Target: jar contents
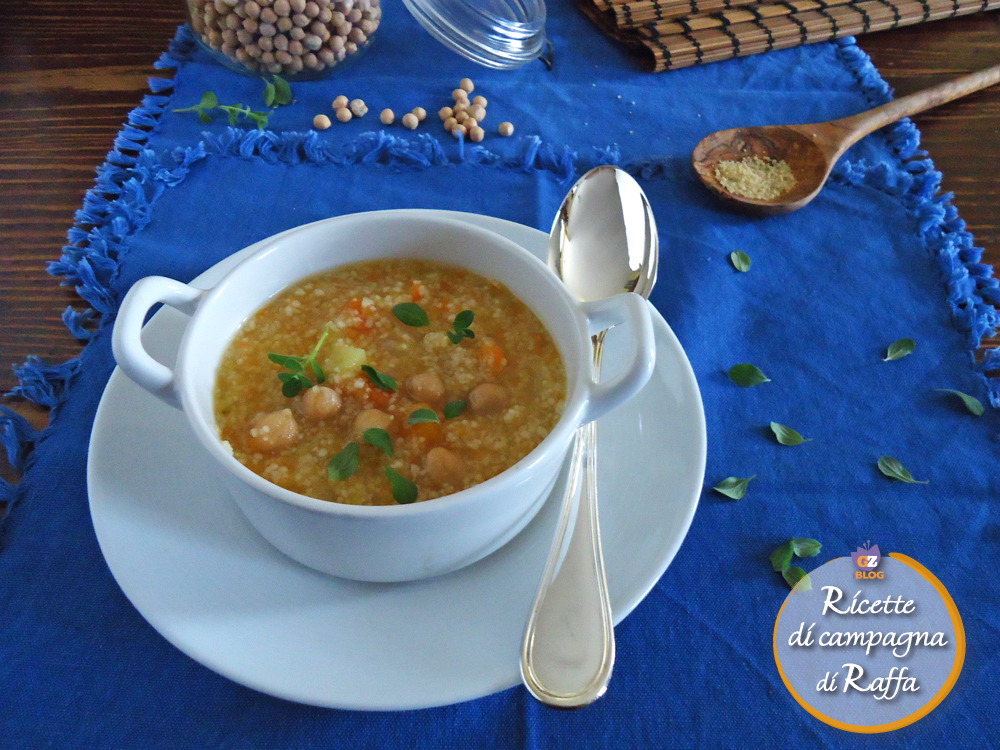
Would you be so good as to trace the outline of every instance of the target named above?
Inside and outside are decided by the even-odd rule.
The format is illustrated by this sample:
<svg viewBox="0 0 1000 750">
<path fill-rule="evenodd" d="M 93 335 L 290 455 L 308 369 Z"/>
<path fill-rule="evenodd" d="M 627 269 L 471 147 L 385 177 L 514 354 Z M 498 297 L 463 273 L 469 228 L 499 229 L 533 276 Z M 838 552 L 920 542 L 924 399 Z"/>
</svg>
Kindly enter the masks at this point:
<svg viewBox="0 0 1000 750">
<path fill-rule="evenodd" d="M 250 71 L 260 71 L 288 76 L 303 72 L 316 73 L 335 65 L 366 46 L 372 34 L 377 30 L 381 17 L 380 0 L 187 0 L 192 26 L 205 44 Z"/>
<path fill-rule="evenodd" d="M 796 180 L 788 164 L 783 160 L 776 160 L 769 157 L 752 156 L 738 161 L 720 161 L 715 168 L 715 176 L 721 186 L 734 195 L 760 200 L 770 200 L 788 192 L 795 186 Z"/>
</svg>

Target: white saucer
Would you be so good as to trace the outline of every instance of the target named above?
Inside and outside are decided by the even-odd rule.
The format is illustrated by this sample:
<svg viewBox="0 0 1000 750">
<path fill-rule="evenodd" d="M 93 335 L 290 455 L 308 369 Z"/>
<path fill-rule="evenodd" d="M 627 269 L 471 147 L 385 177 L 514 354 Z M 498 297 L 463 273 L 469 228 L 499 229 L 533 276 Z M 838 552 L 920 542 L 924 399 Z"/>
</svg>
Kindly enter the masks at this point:
<svg viewBox="0 0 1000 750">
<path fill-rule="evenodd" d="M 200 663 L 237 682 L 269 694 L 307 704 L 348 709 L 389 710 L 431 707 L 477 698 L 518 684 L 520 639 L 553 536 L 564 477 L 530 525 L 510 543 L 477 564 L 443 577 L 403 584 L 366 584 L 331 578 L 293 562 L 264 541 L 243 518 L 218 481 L 215 464 L 198 445 L 182 414 L 146 393 L 116 370 L 110 378 L 96 415 L 89 449 L 88 482 L 91 514 L 102 552 L 118 584 L 143 617 L 172 644 Z M 706 449 L 705 419 L 698 387 L 686 356 L 668 325 L 654 312 L 658 362 L 652 380 L 636 398 L 599 422 L 599 494 L 604 553 L 616 624 L 642 600 L 671 562 L 689 528 L 703 483 Z M 150 353 L 170 365 L 187 318 L 165 307 L 147 325 L 142 335 Z M 484 216 L 434 210 L 507 236 L 544 259 L 548 235 L 524 226 Z M 605 348 L 605 373 L 610 376 L 625 356 L 627 341 L 612 330 Z M 253 246 L 223 261 L 199 276 L 194 285 L 210 287 Z"/>
</svg>

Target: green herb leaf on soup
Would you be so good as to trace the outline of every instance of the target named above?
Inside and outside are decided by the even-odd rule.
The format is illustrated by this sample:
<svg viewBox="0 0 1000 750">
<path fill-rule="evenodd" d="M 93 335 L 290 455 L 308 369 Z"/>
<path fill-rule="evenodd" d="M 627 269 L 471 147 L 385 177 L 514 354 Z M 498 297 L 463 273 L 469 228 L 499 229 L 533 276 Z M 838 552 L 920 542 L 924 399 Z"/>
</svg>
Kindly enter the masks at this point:
<svg viewBox="0 0 1000 750">
<path fill-rule="evenodd" d="M 344 481 L 351 477 L 357 470 L 359 463 L 359 447 L 357 443 L 351 442 L 339 453 L 328 462 L 328 476 L 331 481 Z"/>
<path fill-rule="evenodd" d="M 282 384 L 282 394 L 289 398 L 293 398 L 303 390 L 311 388 L 314 384 L 305 373 L 307 367 L 311 368 L 316 378 L 316 385 L 325 382 L 325 374 L 315 358 L 329 334 L 329 328 L 324 328 L 323 332 L 310 354 L 301 357 L 270 352 L 266 355 L 270 361 L 283 367 L 290 372 L 279 373 L 278 377 Z"/>
<path fill-rule="evenodd" d="M 294 372 L 304 372 L 303 360 L 306 358 L 285 355 L 281 355 L 270 351 L 267 356 L 270 361 Z"/>
<path fill-rule="evenodd" d="M 377 370 L 369 365 L 362 365 L 361 369 L 368 377 L 371 382 L 377 387 L 383 390 L 387 390 L 398 391 L 398 387 L 395 380 L 390 376 Z"/>
<path fill-rule="evenodd" d="M 791 546 L 793 553 L 800 558 L 814 557 L 819 553 L 822 547 L 821 543 L 814 539 L 808 538 L 794 538 L 789 541 Z"/>
<path fill-rule="evenodd" d="M 807 574 L 801 567 L 795 566 L 791 566 L 781 571 L 785 580 L 791 588 L 796 588 L 797 584 L 799 592 L 811 590 L 811 583 Z"/>
<path fill-rule="evenodd" d="M 326 378 L 325 374 L 321 367 L 314 358 L 310 363 L 312 369 L 316 378 L 317 384 L 321 384 L 325 382 Z"/>
<path fill-rule="evenodd" d="M 211 118 L 209 114 L 204 109 L 198 109 L 198 115 L 199 119 L 202 124 L 211 124 Z"/>
<path fill-rule="evenodd" d="M 264 99 L 265 105 L 269 107 L 273 107 L 275 102 L 275 84 L 268 82 L 265 86 Z"/>
<path fill-rule="evenodd" d="M 955 394 L 961 398 L 969 412 L 976 416 L 981 416 L 984 412 L 984 408 L 982 404 L 978 399 L 974 397 L 954 389 L 934 389 L 935 391 Z"/>
<path fill-rule="evenodd" d="M 453 331 L 447 332 L 447 336 L 452 343 L 458 345 L 464 338 L 475 339 L 475 333 L 468 327 L 472 325 L 474 318 L 474 313 L 470 310 L 464 310 L 457 314 L 453 322 Z"/>
<path fill-rule="evenodd" d="M 379 428 L 371 428 L 363 431 L 363 437 L 365 441 L 386 453 L 389 457 L 393 457 L 393 449 L 391 437 L 386 430 Z"/>
<path fill-rule="evenodd" d="M 883 455 L 878 460 L 878 467 L 883 474 L 888 477 L 906 483 L 917 483 L 928 484 L 929 480 L 922 481 L 914 479 L 910 472 L 896 459 L 890 456 Z"/>
<path fill-rule="evenodd" d="M 770 426 L 777 439 L 780 444 L 788 446 L 795 446 L 812 439 L 803 438 L 803 436 L 795 430 L 787 426 L 771 421 Z"/>
<path fill-rule="evenodd" d="M 416 410 L 410 414 L 407 424 L 414 425 L 424 423 L 439 423 L 440 421 L 437 415 L 432 409 L 422 408 Z"/>
<path fill-rule="evenodd" d="M 403 323 L 408 326 L 415 327 L 421 327 L 429 325 L 429 317 L 425 310 L 417 303 L 410 302 L 397 304 L 392 309 L 393 314 Z"/>
<path fill-rule="evenodd" d="M 198 107 L 201 109 L 212 109 L 218 105 L 218 100 L 216 94 L 211 91 L 206 91 L 203 95 Z"/>
<path fill-rule="evenodd" d="M 773 570 L 777 572 L 783 571 L 790 565 L 793 553 L 791 542 L 787 542 L 776 549 L 770 554 L 770 560 Z"/>
<path fill-rule="evenodd" d="M 418 493 L 418 489 L 415 483 L 401 475 L 391 467 L 385 467 L 385 474 L 389 480 L 392 486 L 392 494 L 394 499 L 401 504 L 408 504 L 413 502 L 417 499 Z"/>
<path fill-rule="evenodd" d="M 730 254 L 730 258 L 733 265 L 739 272 L 747 272 L 751 266 L 751 260 L 748 254 L 740 250 L 736 250 Z"/>
<path fill-rule="evenodd" d="M 273 75 L 273 83 L 275 94 L 274 99 L 274 103 L 279 106 L 287 105 L 292 103 L 292 95 L 291 88 L 288 82 L 279 76 Z M 273 106 L 269 104 L 268 106 Z"/>
<path fill-rule="evenodd" d="M 723 480 L 713 487 L 714 490 L 722 494 L 735 500 L 741 499 L 745 496 L 748 483 L 757 475 L 752 475 L 751 477 L 745 478 L 730 477 Z"/>
<path fill-rule="evenodd" d="M 728 372 L 730 379 L 739 386 L 745 388 L 750 387 L 767 382 L 771 382 L 759 368 L 748 363 L 734 365 Z"/>
<path fill-rule="evenodd" d="M 899 359 L 908 355 L 915 350 L 916 342 L 910 338 L 903 338 L 898 340 L 889 346 L 886 357 L 882 361 L 890 361 Z"/>
<path fill-rule="evenodd" d="M 444 415 L 446 419 L 452 419 L 457 417 L 463 413 L 467 406 L 467 402 L 464 400 L 455 400 L 447 403 L 443 409 Z"/>
</svg>

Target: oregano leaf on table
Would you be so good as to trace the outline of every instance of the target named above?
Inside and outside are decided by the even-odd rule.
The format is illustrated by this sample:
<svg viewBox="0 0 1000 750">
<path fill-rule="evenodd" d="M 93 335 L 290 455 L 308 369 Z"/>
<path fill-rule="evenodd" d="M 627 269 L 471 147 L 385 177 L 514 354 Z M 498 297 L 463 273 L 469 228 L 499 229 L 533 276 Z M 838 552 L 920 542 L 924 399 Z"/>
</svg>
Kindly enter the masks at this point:
<svg viewBox="0 0 1000 750">
<path fill-rule="evenodd" d="M 969 412 L 976 416 L 981 416 L 984 412 L 984 408 L 981 402 L 976 398 L 957 390 L 951 389 L 943 389 L 939 388 L 934 390 L 938 392 L 952 393 L 960 397 Z"/>
<path fill-rule="evenodd" d="M 287 105 L 292 103 L 292 93 L 289 83 L 284 79 L 274 74 L 273 79 L 273 83 L 275 94 L 274 99 L 274 103 L 279 106 Z"/>
<path fill-rule="evenodd" d="M 757 367 L 748 363 L 741 363 L 730 368 L 728 375 L 731 380 L 738 385 L 745 388 L 772 381 Z"/>
<path fill-rule="evenodd" d="M 927 484 L 930 480 L 915 480 L 910 472 L 896 459 L 890 456 L 884 455 L 878 459 L 878 467 L 883 474 L 888 477 L 906 483 L 916 483 Z"/>
<path fill-rule="evenodd" d="M 730 254 L 730 258 L 733 265 L 738 271 L 745 273 L 751 268 L 751 260 L 748 254 L 740 250 L 736 250 Z"/>
<path fill-rule="evenodd" d="M 791 542 L 787 542 L 776 549 L 770 554 L 770 561 L 775 572 L 782 572 L 790 565 L 793 553 Z"/>
<path fill-rule="evenodd" d="M 748 483 L 757 475 L 753 475 L 747 478 L 729 477 L 723 480 L 713 487 L 714 490 L 722 494 L 735 500 L 741 499 L 745 496 Z"/>
<path fill-rule="evenodd" d="M 788 446 L 796 446 L 811 440 L 811 438 L 805 438 L 795 430 L 787 426 L 772 421 L 770 424 L 771 429 L 780 444 Z"/>
<path fill-rule="evenodd" d="M 800 591 L 804 591 L 811 590 L 811 584 L 807 574 L 801 567 L 795 566 L 790 566 L 781 572 L 783 577 L 790 587 L 795 588 L 797 584 Z"/>
<path fill-rule="evenodd" d="M 792 538 L 790 542 L 792 550 L 795 556 L 802 558 L 812 557 L 817 556 L 823 546 L 819 541 L 809 538 Z"/>
<path fill-rule="evenodd" d="M 910 338 L 901 338 L 888 347 L 887 355 L 882 361 L 888 361 L 897 360 L 908 355 L 914 351 L 917 342 Z"/>
</svg>

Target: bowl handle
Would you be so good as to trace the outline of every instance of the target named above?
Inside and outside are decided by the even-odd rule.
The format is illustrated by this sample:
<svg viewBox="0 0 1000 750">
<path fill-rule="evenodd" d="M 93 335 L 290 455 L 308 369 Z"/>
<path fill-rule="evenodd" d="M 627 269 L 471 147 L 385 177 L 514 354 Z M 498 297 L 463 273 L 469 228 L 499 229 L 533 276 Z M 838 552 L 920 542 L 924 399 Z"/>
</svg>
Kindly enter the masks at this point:
<svg viewBox="0 0 1000 750">
<path fill-rule="evenodd" d="M 170 405 L 180 409 L 180 401 L 174 388 L 174 374 L 172 370 L 154 359 L 144 348 L 141 339 L 141 331 L 146 314 L 156 304 L 162 302 L 188 315 L 193 313 L 204 291 L 165 277 L 151 276 L 139 280 L 131 288 L 120 305 L 112 336 L 113 354 L 118 365 L 132 381 Z"/>
<path fill-rule="evenodd" d="M 621 371 L 611 380 L 600 382 L 590 375 L 590 395 L 581 424 L 595 420 L 631 398 L 643 388 L 650 378 L 654 369 L 656 352 L 653 325 L 648 303 L 642 296 L 634 293 L 623 293 L 605 299 L 582 303 L 581 307 L 586 315 L 589 333 L 594 336 L 612 326 L 627 322 L 633 336 L 634 345 Z"/>
</svg>

